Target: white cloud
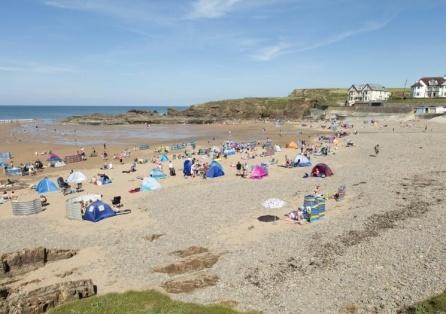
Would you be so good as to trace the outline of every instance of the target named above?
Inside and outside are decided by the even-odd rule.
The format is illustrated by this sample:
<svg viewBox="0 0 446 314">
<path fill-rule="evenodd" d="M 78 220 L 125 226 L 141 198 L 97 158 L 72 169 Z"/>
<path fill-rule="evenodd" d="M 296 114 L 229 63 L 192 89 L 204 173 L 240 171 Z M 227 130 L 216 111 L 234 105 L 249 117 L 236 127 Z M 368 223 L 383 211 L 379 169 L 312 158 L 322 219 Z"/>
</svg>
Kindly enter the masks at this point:
<svg viewBox="0 0 446 314">
<path fill-rule="evenodd" d="M 287 48 L 288 49 L 290 45 L 289 44 L 284 42 L 281 42 L 276 45 L 275 45 L 264 47 L 257 51 L 253 56 L 254 59 L 260 61 L 269 61 L 287 52 Z"/>
<path fill-rule="evenodd" d="M 329 37 L 304 46 L 290 45 L 289 43 L 281 42 L 276 45 L 271 46 L 267 46 L 260 49 L 253 55 L 253 58 L 258 61 L 269 61 L 278 57 L 285 54 L 302 52 L 320 48 L 328 46 L 362 33 L 366 33 L 379 30 L 387 26 L 391 22 L 393 18 L 383 21 L 378 22 L 374 21 L 367 23 L 364 27 L 357 29 L 348 30 L 334 35 Z"/>
<path fill-rule="evenodd" d="M 21 72 L 22 70 L 21 68 L 9 66 L 4 66 L 0 65 L 0 72 Z"/>
<path fill-rule="evenodd" d="M 147 0 L 133 0 L 129 1 L 117 0 L 42 0 L 45 5 L 60 9 L 84 11 L 96 13 L 109 16 L 120 19 L 135 21 L 153 22 L 162 25 L 167 25 L 171 23 L 175 14 L 179 15 L 178 12 L 173 12 L 168 10 L 170 7 L 168 1 L 163 2 L 159 2 Z"/>
<path fill-rule="evenodd" d="M 43 64 L 32 62 L 25 62 L 19 63 L 15 62 L 11 66 L 10 64 L 6 65 L 0 65 L 0 72 L 12 72 L 35 73 L 46 74 L 67 73 L 76 73 L 79 71 L 71 67 L 54 65 Z"/>
<path fill-rule="evenodd" d="M 392 19 L 381 22 L 370 22 L 364 27 L 358 29 L 354 29 L 342 32 L 322 40 L 309 45 L 300 47 L 296 47 L 292 52 L 301 52 L 315 49 L 331 45 L 349 38 L 359 34 L 364 33 L 375 31 L 383 28 L 390 23 Z"/>
<path fill-rule="evenodd" d="M 196 0 L 192 6 L 192 11 L 189 16 L 191 18 L 217 18 L 225 15 L 237 4 L 244 0 Z"/>
</svg>

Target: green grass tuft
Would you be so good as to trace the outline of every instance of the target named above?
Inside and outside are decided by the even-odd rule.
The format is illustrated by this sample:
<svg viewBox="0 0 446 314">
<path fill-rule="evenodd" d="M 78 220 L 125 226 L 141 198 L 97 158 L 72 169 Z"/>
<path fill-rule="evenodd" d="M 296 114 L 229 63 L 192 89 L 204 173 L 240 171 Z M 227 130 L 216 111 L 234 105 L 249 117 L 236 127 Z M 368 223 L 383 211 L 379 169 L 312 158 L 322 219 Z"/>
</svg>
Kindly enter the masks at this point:
<svg viewBox="0 0 446 314">
<path fill-rule="evenodd" d="M 79 313 L 94 314 L 99 314 L 103 313 L 112 314 L 124 313 L 155 314 L 166 314 L 170 313 L 181 314 L 193 314 L 197 313 L 210 314 L 234 314 L 241 313 L 224 306 L 216 305 L 201 305 L 189 303 L 185 303 L 172 300 L 167 296 L 159 292 L 152 290 L 139 292 L 131 291 L 120 294 L 114 293 L 90 298 L 59 306 L 49 312 L 52 314 L 75 314 Z M 250 312 L 250 314 L 254 314 L 257 312 Z"/>
<path fill-rule="evenodd" d="M 446 313 L 446 291 L 441 294 L 413 306 L 411 306 L 401 311 L 400 313 L 411 314 L 434 314 Z"/>
</svg>

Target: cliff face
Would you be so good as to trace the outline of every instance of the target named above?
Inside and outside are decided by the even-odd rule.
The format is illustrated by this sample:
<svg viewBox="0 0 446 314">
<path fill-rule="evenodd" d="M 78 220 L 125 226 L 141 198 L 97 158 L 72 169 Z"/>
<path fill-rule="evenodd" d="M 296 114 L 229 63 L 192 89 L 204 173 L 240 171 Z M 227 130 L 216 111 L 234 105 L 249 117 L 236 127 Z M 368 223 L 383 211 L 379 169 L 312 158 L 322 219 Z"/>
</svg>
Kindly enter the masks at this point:
<svg viewBox="0 0 446 314">
<path fill-rule="evenodd" d="M 201 105 L 192 106 L 187 110 L 178 114 L 189 117 L 198 117 L 217 120 L 236 119 L 297 119 L 302 118 L 305 113 L 317 102 L 311 99 L 307 99 L 288 97 L 282 98 L 249 98 L 209 102 Z"/>
</svg>

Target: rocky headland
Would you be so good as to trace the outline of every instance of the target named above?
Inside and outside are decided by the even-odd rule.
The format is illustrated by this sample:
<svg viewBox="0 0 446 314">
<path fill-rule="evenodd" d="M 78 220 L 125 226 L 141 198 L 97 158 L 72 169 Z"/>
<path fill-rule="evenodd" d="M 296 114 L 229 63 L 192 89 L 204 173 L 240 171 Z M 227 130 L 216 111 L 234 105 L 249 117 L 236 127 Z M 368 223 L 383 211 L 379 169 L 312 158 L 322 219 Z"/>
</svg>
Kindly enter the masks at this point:
<svg viewBox="0 0 446 314">
<path fill-rule="evenodd" d="M 190 106 L 187 110 L 177 110 L 173 108 L 169 108 L 167 113 L 161 114 L 155 111 L 131 110 L 123 114 L 113 115 L 95 114 L 84 116 L 72 116 L 65 119 L 65 123 L 96 125 L 144 124 L 207 124 L 232 120 L 282 119 L 293 120 L 301 119 L 313 107 L 319 103 L 318 97 L 308 97 L 299 95 L 299 97 L 263 98 L 248 98 L 208 102 L 203 104 Z"/>
</svg>

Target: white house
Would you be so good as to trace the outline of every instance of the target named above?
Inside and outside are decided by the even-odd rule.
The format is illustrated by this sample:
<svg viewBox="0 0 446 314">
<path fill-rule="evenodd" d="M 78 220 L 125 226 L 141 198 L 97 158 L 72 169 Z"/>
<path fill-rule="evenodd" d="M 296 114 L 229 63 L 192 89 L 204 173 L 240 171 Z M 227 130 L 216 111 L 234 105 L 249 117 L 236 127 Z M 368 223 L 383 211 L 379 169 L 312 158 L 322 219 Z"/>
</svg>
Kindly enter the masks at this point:
<svg viewBox="0 0 446 314">
<path fill-rule="evenodd" d="M 378 102 L 382 102 L 388 100 L 392 94 L 390 92 L 386 91 L 385 87 L 381 85 L 375 84 L 362 84 L 360 85 L 353 85 L 349 88 L 348 93 L 348 103 L 350 106 L 356 103 Z"/>
<path fill-rule="evenodd" d="M 412 92 L 412 98 L 435 98 L 442 97 L 440 98 L 446 97 L 446 76 L 442 77 L 424 77 L 418 80 L 415 84 L 411 86 Z"/>
</svg>

